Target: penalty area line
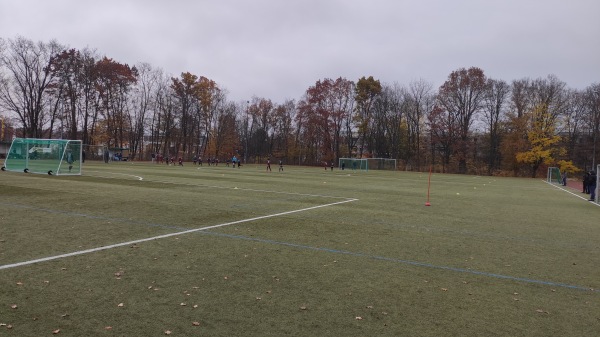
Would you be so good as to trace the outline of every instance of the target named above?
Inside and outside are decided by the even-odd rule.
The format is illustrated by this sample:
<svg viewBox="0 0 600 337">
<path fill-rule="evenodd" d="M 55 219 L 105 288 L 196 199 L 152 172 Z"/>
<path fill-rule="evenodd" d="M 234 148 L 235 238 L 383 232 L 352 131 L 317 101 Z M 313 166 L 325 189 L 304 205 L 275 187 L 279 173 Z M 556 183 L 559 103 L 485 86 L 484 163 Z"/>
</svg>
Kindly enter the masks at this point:
<svg viewBox="0 0 600 337">
<path fill-rule="evenodd" d="M 342 201 L 289 211 L 246 219 L 238 220 L 221 224 L 214 225 L 177 232 L 141 239 L 88 249 L 52 256 L 15 263 L 12 264 L 0 265 L 0 270 L 7 269 L 29 265 L 64 258 L 96 252 L 140 243 L 182 235 L 237 224 L 287 215 L 337 205 L 357 201 L 360 199 L 349 199 Z"/>
</svg>

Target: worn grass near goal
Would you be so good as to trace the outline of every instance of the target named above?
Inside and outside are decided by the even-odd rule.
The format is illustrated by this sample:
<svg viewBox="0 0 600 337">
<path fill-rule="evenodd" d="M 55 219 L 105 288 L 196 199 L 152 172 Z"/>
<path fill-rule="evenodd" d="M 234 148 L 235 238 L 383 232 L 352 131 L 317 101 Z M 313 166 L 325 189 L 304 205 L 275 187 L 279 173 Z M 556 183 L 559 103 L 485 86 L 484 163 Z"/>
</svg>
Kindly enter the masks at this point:
<svg viewBox="0 0 600 337">
<path fill-rule="evenodd" d="M 33 336 L 57 334 L 67 336 L 186 336 L 195 335 L 218 336 L 442 336 L 587 336 L 600 332 L 600 208 L 540 180 L 433 174 L 430 207 L 426 207 L 427 174 L 400 172 L 359 172 L 285 166 L 285 171 L 267 173 L 264 166 L 225 167 L 172 166 L 122 162 L 109 164 L 85 163 L 82 177 L 60 177 L 2 172 L 0 178 L 0 335 Z"/>
</svg>

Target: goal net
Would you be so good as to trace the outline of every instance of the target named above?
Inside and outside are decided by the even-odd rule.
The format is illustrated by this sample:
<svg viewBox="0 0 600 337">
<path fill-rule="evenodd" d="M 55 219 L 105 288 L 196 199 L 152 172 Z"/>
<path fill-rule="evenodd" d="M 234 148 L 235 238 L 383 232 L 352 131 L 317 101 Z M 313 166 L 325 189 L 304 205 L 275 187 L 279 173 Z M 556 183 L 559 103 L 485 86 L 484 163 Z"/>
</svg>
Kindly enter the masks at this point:
<svg viewBox="0 0 600 337">
<path fill-rule="evenodd" d="M 2 170 L 54 175 L 81 175 L 81 169 L 82 147 L 81 141 L 76 140 L 43 139 L 25 138 L 15 138 L 12 142 L 8 153 L 3 165 Z"/>
<path fill-rule="evenodd" d="M 361 170 L 365 171 L 372 170 L 396 170 L 396 159 L 378 158 L 339 158 L 339 168 L 342 169 Z"/>
<path fill-rule="evenodd" d="M 368 163 L 366 159 L 350 158 L 339 158 L 339 164 L 338 168 L 343 170 L 347 169 L 352 170 L 362 170 L 367 171 L 368 169 Z"/>
<path fill-rule="evenodd" d="M 558 167 L 548 167 L 547 178 L 547 182 L 550 183 L 555 183 L 562 184 L 562 180 L 560 170 Z"/>
</svg>

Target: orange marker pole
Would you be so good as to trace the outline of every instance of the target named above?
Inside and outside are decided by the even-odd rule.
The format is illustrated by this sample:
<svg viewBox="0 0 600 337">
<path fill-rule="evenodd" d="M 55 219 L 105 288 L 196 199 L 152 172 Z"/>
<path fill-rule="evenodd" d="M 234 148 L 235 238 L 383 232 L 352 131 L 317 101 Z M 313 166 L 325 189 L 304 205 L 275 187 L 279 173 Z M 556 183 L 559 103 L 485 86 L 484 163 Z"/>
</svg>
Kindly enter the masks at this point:
<svg viewBox="0 0 600 337">
<path fill-rule="evenodd" d="M 425 206 L 431 206 L 430 199 L 430 187 L 432 171 L 432 166 L 430 165 L 429 175 L 428 180 L 427 200 L 425 204 Z"/>
</svg>

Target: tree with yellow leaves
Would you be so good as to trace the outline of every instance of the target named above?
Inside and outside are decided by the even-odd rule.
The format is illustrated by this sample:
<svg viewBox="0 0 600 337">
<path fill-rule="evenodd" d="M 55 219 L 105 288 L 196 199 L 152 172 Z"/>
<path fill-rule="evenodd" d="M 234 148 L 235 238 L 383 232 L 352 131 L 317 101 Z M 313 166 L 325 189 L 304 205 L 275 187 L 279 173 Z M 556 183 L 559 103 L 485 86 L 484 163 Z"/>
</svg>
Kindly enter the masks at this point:
<svg viewBox="0 0 600 337">
<path fill-rule="evenodd" d="M 556 119 L 551 113 L 550 115 L 547 105 L 539 105 L 534 108 L 530 115 L 530 129 L 527 134 L 527 140 L 529 144 L 529 150 L 516 153 L 516 161 L 528 165 L 531 169 L 532 177 L 535 178 L 539 167 L 543 164 L 550 165 L 555 162 L 555 157 L 564 153 L 565 149 L 556 145 L 561 141 L 561 137 L 555 134 L 555 129 Z"/>
</svg>

